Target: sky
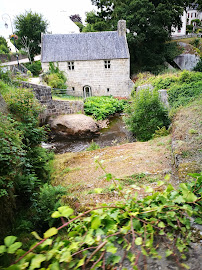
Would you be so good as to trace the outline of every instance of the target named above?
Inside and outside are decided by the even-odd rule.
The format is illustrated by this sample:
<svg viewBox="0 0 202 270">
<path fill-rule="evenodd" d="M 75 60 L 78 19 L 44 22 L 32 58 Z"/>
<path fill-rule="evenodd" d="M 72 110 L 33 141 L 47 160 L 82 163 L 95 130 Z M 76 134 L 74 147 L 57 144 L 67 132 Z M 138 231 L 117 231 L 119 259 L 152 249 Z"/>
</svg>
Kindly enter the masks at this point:
<svg viewBox="0 0 202 270">
<path fill-rule="evenodd" d="M 6 39 L 11 34 L 12 30 L 10 21 L 9 17 L 4 14 L 8 14 L 10 17 L 13 25 L 13 21 L 15 16 L 26 13 L 24 11 L 30 11 L 38 13 L 43 15 L 44 19 L 45 19 L 49 22 L 49 26 L 48 31 L 54 33 L 62 33 L 74 31 L 74 25 L 67 19 L 70 15 L 77 14 L 81 16 L 83 23 L 85 23 L 85 13 L 92 10 L 96 10 L 96 7 L 91 4 L 91 0 L 52 0 L 54 1 L 48 0 L 0 0 L 0 36 L 4 36 Z M 5 20 L 7 20 L 8 28 L 5 28 Z"/>
</svg>

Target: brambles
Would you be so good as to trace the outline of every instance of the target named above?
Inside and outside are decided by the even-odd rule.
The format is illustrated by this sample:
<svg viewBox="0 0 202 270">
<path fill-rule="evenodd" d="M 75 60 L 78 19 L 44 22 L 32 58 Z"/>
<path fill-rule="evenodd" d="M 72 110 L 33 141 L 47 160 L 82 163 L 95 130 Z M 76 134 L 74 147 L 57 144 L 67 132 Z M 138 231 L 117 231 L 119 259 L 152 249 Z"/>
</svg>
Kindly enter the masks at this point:
<svg viewBox="0 0 202 270">
<path fill-rule="evenodd" d="M 124 267 L 124 259 L 129 260 L 130 266 L 137 270 L 139 267 L 141 258 L 145 256 L 150 256 L 156 259 L 162 259 L 158 252 L 158 248 L 163 242 L 164 246 L 165 257 L 172 256 L 177 266 L 183 269 L 189 269 L 189 266 L 182 261 L 187 259 L 186 255 L 192 236 L 190 218 L 193 215 L 196 223 L 202 224 L 200 208 L 202 204 L 201 197 L 202 191 L 201 187 L 202 181 L 202 174 L 192 174 L 196 181 L 180 184 L 179 189 L 174 189 L 171 185 L 161 181 L 157 182 L 159 187 L 165 186 L 164 191 L 156 192 L 150 187 L 145 187 L 145 192 L 150 194 L 142 199 L 137 199 L 137 193 L 130 197 L 127 193 L 122 193 L 120 184 L 114 187 L 124 200 L 113 205 L 105 205 L 96 207 L 74 217 L 74 212 L 70 207 L 66 206 L 59 207 L 58 210 L 52 213 L 52 218 L 62 219 L 63 223 L 61 226 L 48 229 L 41 238 L 36 232 L 32 232 L 33 236 L 38 240 L 27 252 L 21 249 L 22 243 L 16 242 L 17 238 L 14 236 L 7 236 L 4 241 L 4 244 L 0 246 L 0 253 L 3 257 L 10 254 L 16 256 L 11 267 L 29 269 L 43 268 L 58 269 L 78 269 L 82 267 L 84 269 L 95 269 L 101 267 L 108 269 L 108 267 Z M 113 181 L 113 176 L 107 173 L 106 177 L 108 181 Z M 66 230 L 62 235 L 60 238 L 62 228 Z M 123 252 L 116 253 L 120 248 Z M 3 269 L 13 269 L 9 267 Z"/>
</svg>

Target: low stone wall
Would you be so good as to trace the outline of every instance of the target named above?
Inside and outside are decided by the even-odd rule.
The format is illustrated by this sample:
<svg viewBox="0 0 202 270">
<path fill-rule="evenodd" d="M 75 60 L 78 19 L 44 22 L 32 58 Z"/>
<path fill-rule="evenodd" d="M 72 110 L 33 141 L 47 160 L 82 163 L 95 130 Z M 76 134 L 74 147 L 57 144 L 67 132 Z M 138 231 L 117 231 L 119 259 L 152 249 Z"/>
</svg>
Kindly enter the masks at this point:
<svg viewBox="0 0 202 270">
<path fill-rule="evenodd" d="M 41 121 L 44 122 L 46 121 L 48 117 L 56 115 L 70 114 L 74 114 L 79 112 L 83 113 L 84 111 L 84 105 L 83 101 L 78 100 L 66 101 L 58 100 L 54 100 L 52 99 L 51 88 L 47 86 L 29 83 L 27 82 L 22 82 L 21 85 L 23 87 L 33 89 L 35 96 L 43 106 L 44 107 L 44 111 L 43 112 L 40 116 Z"/>
</svg>

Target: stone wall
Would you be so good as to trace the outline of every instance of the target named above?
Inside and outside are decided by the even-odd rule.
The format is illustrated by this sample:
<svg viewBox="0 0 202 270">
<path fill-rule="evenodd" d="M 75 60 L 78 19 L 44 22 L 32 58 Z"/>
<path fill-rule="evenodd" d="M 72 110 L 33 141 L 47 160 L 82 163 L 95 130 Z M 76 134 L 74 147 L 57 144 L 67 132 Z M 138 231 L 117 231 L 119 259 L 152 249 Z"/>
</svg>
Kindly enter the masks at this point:
<svg viewBox="0 0 202 270">
<path fill-rule="evenodd" d="M 35 84 L 24 82 L 21 83 L 22 87 L 33 89 L 35 96 L 43 106 L 44 110 L 42 114 L 41 112 L 40 118 L 42 122 L 46 121 L 48 117 L 55 115 L 72 114 L 82 112 L 83 114 L 84 109 L 84 105 L 83 101 L 78 100 L 80 101 L 74 100 L 70 101 L 54 100 L 52 99 L 51 88 L 47 86 Z"/>
<path fill-rule="evenodd" d="M 75 93 L 79 96 L 83 96 L 83 90 L 84 86 L 90 86 L 93 96 L 112 95 L 114 96 L 127 97 L 129 96 L 133 87 L 133 83 L 130 79 L 130 59 L 111 59 L 110 62 L 110 68 L 105 68 L 105 64 L 104 60 L 80 61 L 74 61 L 74 70 L 69 70 L 68 66 L 68 62 L 58 62 L 59 69 L 65 72 L 67 79 L 68 88 L 74 88 Z M 49 67 L 49 63 L 42 63 L 42 68 L 44 72 L 48 71 Z"/>
</svg>

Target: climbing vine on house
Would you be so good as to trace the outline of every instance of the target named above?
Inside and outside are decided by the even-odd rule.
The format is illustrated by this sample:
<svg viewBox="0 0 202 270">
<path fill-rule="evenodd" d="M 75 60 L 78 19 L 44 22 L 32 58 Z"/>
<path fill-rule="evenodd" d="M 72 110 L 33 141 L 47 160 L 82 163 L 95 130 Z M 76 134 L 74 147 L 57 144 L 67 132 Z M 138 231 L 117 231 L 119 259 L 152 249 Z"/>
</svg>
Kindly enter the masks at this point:
<svg viewBox="0 0 202 270">
<path fill-rule="evenodd" d="M 101 269 L 110 269 L 113 267 L 119 267 L 124 269 L 124 260 L 128 259 L 133 269 L 140 269 L 141 259 L 146 260 L 147 255 L 153 258 L 161 259 L 158 250 L 159 245 L 163 244 L 165 248 L 165 256 L 173 258 L 178 266 L 185 270 L 190 268 L 185 262 L 189 244 L 193 237 L 191 229 L 190 216 L 194 217 L 196 223 L 202 224 L 201 214 L 202 174 L 192 174 L 194 181 L 187 183 L 181 183 L 176 190 L 172 185 L 162 181 L 158 181 L 158 188 L 165 187 L 163 191 L 156 191 L 150 187 L 146 186 L 144 191 L 149 194 L 142 199 L 139 199 L 136 192 L 132 195 L 126 192 L 123 193 L 123 188 L 118 180 L 107 172 L 105 176 L 107 181 L 111 181 L 117 191 L 122 196 L 123 200 L 114 204 L 106 204 L 89 210 L 76 216 L 74 214 L 74 210 L 66 206 L 59 207 L 58 210 L 52 213 L 52 218 L 61 219 L 62 225 L 58 227 L 52 227 L 45 232 L 42 237 L 35 232 L 31 232 L 37 240 L 27 252 L 22 247 L 22 243 L 18 241 L 15 236 L 8 236 L 4 239 L 4 243 L 0 247 L 0 253 L 2 257 L 7 263 L 10 257 L 10 266 L 5 264 L 3 269 Z M 100 166 L 105 170 L 101 162 L 97 161 Z M 121 249 L 121 252 L 116 252 Z"/>
</svg>

